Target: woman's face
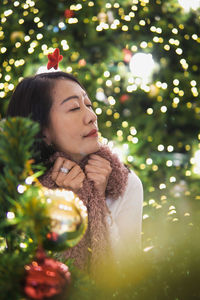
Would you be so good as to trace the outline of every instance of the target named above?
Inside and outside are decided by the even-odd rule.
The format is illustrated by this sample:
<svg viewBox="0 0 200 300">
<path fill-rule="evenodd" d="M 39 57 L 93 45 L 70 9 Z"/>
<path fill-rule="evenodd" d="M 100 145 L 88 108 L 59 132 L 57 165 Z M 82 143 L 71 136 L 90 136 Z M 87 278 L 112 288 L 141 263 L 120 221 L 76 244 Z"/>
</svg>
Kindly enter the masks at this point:
<svg viewBox="0 0 200 300">
<path fill-rule="evenodd" d="M 69 154 L 71 158 L 78 162 L 85 156 L 98 151 L 100 146 L 98 140 L 98 132 L 97 117 L 92 108 L 92 104 L 86 93 L 79 84 L 71 80 L 65 79 L 58 79 L 53 88 L 52 93 L 53 103 L 50 112 L 49 118 L 50 120 L 48 128 L 44 129 L 45 142 L 48 144 L 53 144 L 57 150 Z"/>
</svg>

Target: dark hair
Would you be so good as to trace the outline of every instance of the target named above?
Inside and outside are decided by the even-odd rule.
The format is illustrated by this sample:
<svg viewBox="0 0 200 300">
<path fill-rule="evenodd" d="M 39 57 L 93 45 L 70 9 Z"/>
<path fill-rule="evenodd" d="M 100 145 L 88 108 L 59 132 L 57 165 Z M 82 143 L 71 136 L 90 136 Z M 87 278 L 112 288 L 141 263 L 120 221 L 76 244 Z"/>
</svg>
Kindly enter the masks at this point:
<svg viewBox="0 0 200 300">
<path fill-rule="evenodd" d="M 22 80 L 17 86 L 12 96 L 8 106 L 7 112 L 7 116 L 13 117 L 17 116 L 26 117 L 32 119 L 40 124 L 40 130 L 34 142 L 33 149 L 34 154 L 34 158 L 37 164 L 39 162 L 44 162 L 48 160 L 49 156 L 55 152 L 55 150 L 52 146 L 48 146 L 44 141 L 42 132 L 44 128 L 48 126 L 49 119 L 49 115 L 52 105 L 53 101 L 51 93 L 57 79 L 65 79 L 74 81 L 80 85 L 84 89 L 80 83 L 73 75 L 63 72 L 56 72 L 42 73 L 31 77 L 27 77 Z"/>
</svg>

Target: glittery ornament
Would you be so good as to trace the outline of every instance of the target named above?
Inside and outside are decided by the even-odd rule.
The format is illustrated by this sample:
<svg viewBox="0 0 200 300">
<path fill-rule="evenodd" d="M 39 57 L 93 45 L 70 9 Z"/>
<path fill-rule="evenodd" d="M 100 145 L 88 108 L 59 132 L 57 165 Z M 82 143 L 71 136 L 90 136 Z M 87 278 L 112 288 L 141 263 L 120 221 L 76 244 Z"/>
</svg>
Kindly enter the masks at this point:
<svg viewBox="0 0 200 300">
<path fill-rule="evenodd" d="M 50 228 L 45 232 L 43 241 L 43 245 L 45 249 L 61 251 L 74 246 L 80 241 L 86 231 L 88 219 L 87 214 L 87 209 L 84 205 L 82 201 L 71 191 L 61 190 L 57 189 L 55 190 L 45 189 L 44 187 L 44 193 L 47 205 L 47 213 L 51 220 Z"/>
<path fill-rule="evenodd" d="M 24 291 L 26 295 L 31 299 L 51 299 L 55 296 L 60 296 L 55 299 L 62 299 L 60 298 L 64 292 L 65 296 L 69 288 L 71 275 L 66 265 L 60 262 L 50 258 L 46 257 L 45 253 L 42 249 L 38 249 L 36 255 L 36 259 L 29 264 L 30 265 L 25 265 L 26 274 L 24 287 Z"/>
</svg>

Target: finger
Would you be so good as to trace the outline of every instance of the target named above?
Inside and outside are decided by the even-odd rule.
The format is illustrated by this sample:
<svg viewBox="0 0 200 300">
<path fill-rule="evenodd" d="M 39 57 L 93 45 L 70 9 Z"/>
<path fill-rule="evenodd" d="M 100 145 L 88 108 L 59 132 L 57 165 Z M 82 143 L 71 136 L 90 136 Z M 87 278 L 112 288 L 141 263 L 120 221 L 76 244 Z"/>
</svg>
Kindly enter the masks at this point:
<svg viewBox="0 0 200 300">
<path fill-rule="evenodd" d="M 88 165 L 90 165 L 97 166 L 97 167 L 102 165 L 103 167 L 104 163 L 101 161 L 93 159 L 89 159 L 88 161 Z"/>
<path fill-rule="evenodd" d="M 109 161 L 105 159 L 100 156 L 95 154 L 91 154 L 90 157 L 91 158 L 95 160 L 107 163 L 109 163 Z"/>
<path fill-rule="evenodd" d="M 103 169 L 106 173 L 110 173 L 112 170 L 111 165 L 110 167 L 110 163 L 106 164 L 98 161 L 88 161 L 88 163 L 85 167 L 85 171 L 87 172 L 88 170 L 92 170 L 92 167 L 95 171 L 96 168 L 99 168 L 99 172 L 103 172 Z"/>
<path fill-rule="evenodd" d="M 91 155 L 89 161 L 88 159 L 88 164 L 91 164 L 97 166 L 101 166 L 106 168 L 108 168 L 106 167 L 111 168 L 110 162 L 107 160 L 97 155 Z"/>
<path fill-rule="evenodd" d="M 104 168 L 102 168 L 98 166 L 90 165 L 86 165 L 85 170 L 86 173 L 94 173 L 105 174 L 105 175 L 107 174 L 107 170 Z"/>
<path fill-rule="evenodd" d="M 87 178 L 94 182 L 98 184 L 102 183 L 105 179 L 105 176 L 102 174 L 93 173 L 89 172 L 88 174 L 87 172 Z"/>
<path fill-rule="evenodd" d="M 52 179 L 53 180 L 55 181 L 57 179 L 58 175 L 65 175 L 67 174 L 60 171 L 61 167 L 64 167 L 68 169 L 71 169 L 76 163 L 66 159 L 62 157 L 58 157 L 55 162 L 53 167 L 51 175 Z M 61 173 L 63 174 L 60 174 Z"/>
<path fill-rule="evenodd" d="M 60 168 L 60 173 L 63 173 L 65 175 L 69 173 L 75 166 L 76 166 L 78 165 L 74 162 L 69 160 L 65 160 L 62 167 L 68 170 L 68 172 L 67 173 L 63 172 Z"/>
<path fill-rule="evenodd" d="M 76 165 L 71 168 L 71 169 L 68 174 L 61 172 L 59 172 L 55 181 L 57 185 L 62 186 L 63 186 L 64 181 L 66 186 L 68 182 L 68 185 L 70 185 L 70 182 L 81 172 L 82 172 L 81 168 L 78 165 L 74 164 Z"/>
<path fill-rule="evenodd" d="M 61 167 L 63 166 L 63 161 L 65 160 L 61 157 L 58 157 L 55 161 L 53 166 L 51 174 L 52 180 L 53 180 L 55 181 L 57 177 Z"/>
<path fill-rule="evenodd" d="M 82 172 L 83 173 L 79 173 L 76 177 L 77 178 L 74 178 L 70 183 L 66 183 L 64 180 L 64 184 L 68 184 L 68 186 L 69 186 L 73 189 L 75 190 L 79 189 L 83 187 L 83 182 L 85 178 L 85 174 Z"/>
<path fill-rule="evenodd" d="M 77 177 L 80 173 L 83 173 L 84 174 L 82 170 L 79 165 L 76 164 L 70 171 L 67 175 L 68 180 L 70 181 Z"/>
<path fill-rule="evenodd" d="M 109 162 L 107 161 L 106 165 L 103 161 L 103 163 L 99 161 L 91 160 L 91 161 L 89 160 L 87 165 L 85 167 L 85 172 L 87 173 L 88 171 L 92 171 L 92 167 L 94 172 L 99 171 L 101 173 L 110 174 L 112 171 L 112 169 Z M 98 170 L 95 168 L 99 168 L 99 170 Z"/>
<path fill-rule="evenodd" d="M 54 163 L 52 171 L 54 172 L 58 172 L 63 164 L 64 160 L 64 158 L 63 157 L 60 157 L 56 158 L 56 159 Z"/>
</svg>

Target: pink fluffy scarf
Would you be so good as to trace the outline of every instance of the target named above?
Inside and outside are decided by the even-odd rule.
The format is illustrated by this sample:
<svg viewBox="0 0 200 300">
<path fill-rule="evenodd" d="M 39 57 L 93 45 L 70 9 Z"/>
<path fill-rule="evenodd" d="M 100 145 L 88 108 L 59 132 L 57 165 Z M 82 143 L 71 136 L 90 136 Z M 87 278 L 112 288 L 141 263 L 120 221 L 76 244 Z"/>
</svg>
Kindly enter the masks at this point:
<svg viewBox="0 0 200 300">
<path fill-rule="evenodd" d="M 107 146 L 101 146 L 100 150 L 95 153 L 110 162 L 112 169 L 107 185 L 105 197 L 100 196 L 98 192 L 94 187 L 94 183 L 86 178 L 83 183 L 83 188 L 81 188 L 78 194 L 79 197 L 87 207 L 88 211 L 88 228 L 86 233 L 78 245 L 66 251 L 64 254 L 67 259 L 69 257 L 74 259 L 74 262 L 78 267 L 91 272 L 91 267 L 96 265 L 106 256 L 110 253 L 110 244 L 106 217 L 110 214 L 106 204 L 106 198 L 108 197 L 114 201 L 124 193 L 127 182 L 129 170 L 120 161 L 117 156 L 118 155 L 113 154 Z M 52 167 L 40 178 L 40 182 L 47 187 L 53 189 L 58 187 L 51 178 Z M 65 153 L 57 152 L 50 157 L 50 162 L 54 162 L 57 157 L 60 156 L 70 159 Z M 79 164 L 83 171 L 87 162 L 89 157 L 87 155 Z"/>
</svg>

